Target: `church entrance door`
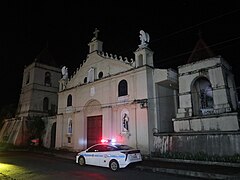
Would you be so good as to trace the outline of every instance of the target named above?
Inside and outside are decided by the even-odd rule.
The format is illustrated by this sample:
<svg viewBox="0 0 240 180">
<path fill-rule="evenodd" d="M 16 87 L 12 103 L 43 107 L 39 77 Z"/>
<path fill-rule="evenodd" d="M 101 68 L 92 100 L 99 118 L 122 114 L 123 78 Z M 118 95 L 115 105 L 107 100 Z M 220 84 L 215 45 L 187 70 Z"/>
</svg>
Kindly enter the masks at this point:
<svg viewBox="0 0 240 180">
<path fill-rule="evenodd" d="M 100 142 L 102 137 L 102 115 L 98 115 L 100 116 L 93 116 L 87 117 L 87 147 L 91 147 L 90 146 Z"/>
</svg>

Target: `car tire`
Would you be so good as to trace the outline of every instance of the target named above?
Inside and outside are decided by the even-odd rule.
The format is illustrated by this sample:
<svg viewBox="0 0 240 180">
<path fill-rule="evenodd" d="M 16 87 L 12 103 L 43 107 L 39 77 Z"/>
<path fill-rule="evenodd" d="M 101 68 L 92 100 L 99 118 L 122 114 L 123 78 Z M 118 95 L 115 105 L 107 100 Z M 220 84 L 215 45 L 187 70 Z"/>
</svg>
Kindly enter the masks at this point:
<svg viewBox="0 0 240 180">
<path fill-rule="evenodd" d="M 84 166 L 85 164 L 85 158 L 82 156 L 80 156 L 78 162 L 80 166 Z"/>
<path fill-rule="evenodd" d="M 113 171 L 117 171 L 119 169 L 119 165 L 117 161 L 115 160 L 111 160 L 109 164 L 109 168 Z"/>
</svg>

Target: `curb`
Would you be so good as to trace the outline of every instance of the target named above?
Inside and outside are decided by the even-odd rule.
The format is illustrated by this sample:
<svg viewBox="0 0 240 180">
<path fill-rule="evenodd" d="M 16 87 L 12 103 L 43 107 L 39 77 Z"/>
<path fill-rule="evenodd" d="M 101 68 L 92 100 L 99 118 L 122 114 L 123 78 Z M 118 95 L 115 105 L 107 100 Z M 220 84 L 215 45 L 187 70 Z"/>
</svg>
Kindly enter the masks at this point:
<svg viewBox="0 0 240 180">
<path fill-rule="evenodd" d="M 221 166 L 236 167 L 240 167 L 240 163 L 236 163 L 224 162 L 206 161 L 205 161 L 189 160 L 175 159 L 159 158 L 151 158 L 151 160 L 159 160 L 167 162 L 173 162 L 188 163 L 194 164 L 209 165 L 217 165 Z"/>
<path fill-rule="evenodd" d="M 53 153 L 54 156 L 62 158 L 71 160 L 75 160 L 75 157 L 70 157 L 62 155 L 54 154 Z"/>
<path fill-rule="evenodd" d="M 228 179 L 230 180 L 239 179 L 240 177 L 238 176 L 225 175 L 212 173 L 200 172 L 196 171 L 182 170 L 176 169 L 162 168 L 152 167 L 140 166 L 136 166 L 137 169 L 144 170 L 151 170 L 152 172 L 156 172 L 163 173 L 179 175 L 186 176 L 202 178 L 209 179 Z"/>
</svg>

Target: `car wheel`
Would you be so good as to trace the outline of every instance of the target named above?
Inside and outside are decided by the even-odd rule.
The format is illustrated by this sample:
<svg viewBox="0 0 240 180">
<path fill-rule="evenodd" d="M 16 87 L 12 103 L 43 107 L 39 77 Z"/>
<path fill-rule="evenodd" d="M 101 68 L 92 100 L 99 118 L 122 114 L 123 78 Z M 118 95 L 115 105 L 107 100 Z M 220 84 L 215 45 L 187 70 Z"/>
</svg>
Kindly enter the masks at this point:
<svg viewBox="0 0 240 180">
<path fill-rule="evenodd" d="M 116 160 L 112 160 L 111 162 L 110 160 L 109 166 L 112 171 L 117 171 L 119 169 L 119 165 L 117 161 Z"/>
<path fill-rule="evenodd" d="M 84 166 L 85 164 L 85 160 L 83 156 L 80 156 L 79 159 L 78 163 L 80 164 L 78 165 Z"/>
</svg>

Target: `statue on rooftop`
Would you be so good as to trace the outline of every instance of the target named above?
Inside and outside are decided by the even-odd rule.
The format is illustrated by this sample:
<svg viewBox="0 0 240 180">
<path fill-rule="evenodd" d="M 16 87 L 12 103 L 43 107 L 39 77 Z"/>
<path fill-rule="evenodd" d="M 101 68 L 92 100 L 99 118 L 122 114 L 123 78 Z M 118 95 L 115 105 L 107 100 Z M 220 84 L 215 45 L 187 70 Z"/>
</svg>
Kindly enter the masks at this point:
<svg viewBox="0 0 240 180">
<path fill-rule="evenodd" d="M 142 30 L 140 30 L 140 35 L 139 35 L 141 43 L 139 46 L 140 48 L 147 47 L 149 42 L 150 38 L 149 34 L 145 32 Z"/>
<path fill-rule="evenodd" d="M 66 80 L 67 78 L 68 80 L 68 68 L 65 66 L 63 66 L 61 70 L 62 70 L 62 73 L 63 77 L 62 78 Z"/>
<path fill-rule="evenodd" d="M 96 27 L 94 33 L 93 31 L 94 37 L 93 36 L 92 41 L 98 39 L 98 35 L 99 31 Z"/>
</svg>

